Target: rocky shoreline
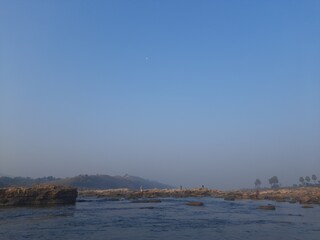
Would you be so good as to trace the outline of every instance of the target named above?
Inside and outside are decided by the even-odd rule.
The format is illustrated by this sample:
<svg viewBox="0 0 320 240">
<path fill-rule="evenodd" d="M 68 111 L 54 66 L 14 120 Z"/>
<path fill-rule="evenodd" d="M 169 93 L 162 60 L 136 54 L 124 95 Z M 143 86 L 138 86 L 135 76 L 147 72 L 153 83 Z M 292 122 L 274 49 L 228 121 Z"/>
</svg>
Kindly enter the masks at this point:
<svg viewBox="0 0 320 240">
<path fill-rule="evenodd" d="M 257 191 L 235 191 L 226 193 L 226 197 L 230 198 L 239 199 L 263 200 L 270 200 L 280 202 L 298 203 L 303 204 L 320 204 L 320 187 L 301 187 L 297 188 L 289 188 L 269 189 Z"/>
<path fill-rule="evenodd" d="M 139 191 L 135 190 L 123 189 L 118 189 L 96 190 L 85 190 L 79 191 L 79 196 L 88 196 L 103 197 L 113 199 L 128 199 L 151 198 L 174 198 L 197 197 L 209 197 L 207 196 L 215 197 L 220 196 L 224 192 L 217 190 L 212 190 L 204 188 L 197 188 L 193 189 L 186 189 L 182 190 L 178 189 L 150 189 Z"/>
<path fill-rule="evenodd" d="M 21 187 L 7 188 L 0 189 L 0 207 L 17 206 L 42 206 L 62 204 L 74 204 L 78 195 L 77 188 L 59 186 L 45 185 L 39 185 L 41 186 L 36 186 L 28 188 Z"/>
<path fill-rule="evenodd" d="M 283 188 L 279 189 L 253 190 L 225 191 L 216 190 L 204 188 L 184 189 L 154 189 L 137 191 L 126 189 L 95 190 L 84 190 L 79 192 L 79 196 L 91 196 L 108 198 L 111 200 L 128 199 L 151 198 L 165 198 L 170 197 L 174 198 L 197 197 L 209 197 L 222 198 L 229 201 L 238 200 L 269 200 L 273 201 L 306 204 L 320 204 L 320 187 L 300 187 L 298 188 Z"/>
<path fill-rule="evenodd" d="M 296 188 L 287 188 L 256 190 L 223 191 L 205 188 L 183 189 L 156 189 L 140 190 L 118 189 L 96 190 L 85 190 L 79 191 L 79 197 L 88 197 L 92 196 L 100 198 L 106 198 L 110 200 L 115 200 L 126 199 L 135 201 L 143 199 L 149 199 L 149 201 L 153 201 L 159 198 L 176 198 L 199 197 L 207 197 L 222 198 L 227 201 L 242 200 L 268 200 L 280 202 L 299 203 L 306 208 L 311 205 L 320 205 L 320 187 L 300 187 Z M 78 192 L 76 188 L 50 185 L 40 185 L 29 188 L 17 187 L 0 189 L 0 207 L 13 206 L 42 206 L 60 204 L 73 204 L 77 201 Z"/>
</svg>

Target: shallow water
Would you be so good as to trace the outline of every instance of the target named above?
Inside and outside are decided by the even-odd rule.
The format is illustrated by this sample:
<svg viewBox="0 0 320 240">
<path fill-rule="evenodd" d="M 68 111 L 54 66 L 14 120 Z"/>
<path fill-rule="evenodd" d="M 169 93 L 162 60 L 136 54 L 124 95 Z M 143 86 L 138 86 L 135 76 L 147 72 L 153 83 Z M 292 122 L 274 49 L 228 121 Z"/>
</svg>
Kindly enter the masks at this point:
<svg viewBox="0 0 320 240">
<path fill-rule="evenodd" d="M 107 201 L 95 198 L 86 198 L 84 202 L 77 202 L 75 206 L 59 206 L 47 208 L 0 208 L 0 240 L 13 239 L 119 239 L 230 239 L 262 240 L 287 239 L 320 240 L 320 206 L 315 206 L 311 209 L 303 209 L 299 204 L 279 203 L 264 201 L 237 201 L 231 202 L 220 199 L 206 198 L 162 199 L 162 203 L 132 203 L 128 201 Z M 261 210 L 255 209 L 260 205 L 269 203 L 276 205 L 276 211 Z M 183 205 L 188 201 L 201 201 L 206 204 L 202 207 L 195 207 Z"/>
</svg>

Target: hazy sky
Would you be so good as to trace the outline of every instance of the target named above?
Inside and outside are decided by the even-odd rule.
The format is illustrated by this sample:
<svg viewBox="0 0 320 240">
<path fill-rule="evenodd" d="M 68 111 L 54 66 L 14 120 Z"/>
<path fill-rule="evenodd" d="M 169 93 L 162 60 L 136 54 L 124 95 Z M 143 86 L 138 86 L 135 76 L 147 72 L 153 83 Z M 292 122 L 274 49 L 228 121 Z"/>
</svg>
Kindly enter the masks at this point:
<svg viewBox="0 0 320 240">
<path fill-rule="evenodd" d="M 258 176 L 266 187 L 268 178 L 276 174 L 283 185 L 297 183 L 298 177 L 314 174 L 320 175 L 320 1 L 237 1 L 187 1 L 183 0 L 115 1 L 28 1 L 0 0 L 0 170 L 2 174 L 38 177 L 51 175 L 61 177 L 83 174 L 135 175 L 179 186 L 193 187 L 203 185 L 214 188 L 226 189 L 242 187 L 251 187 Z"/>
</svg>

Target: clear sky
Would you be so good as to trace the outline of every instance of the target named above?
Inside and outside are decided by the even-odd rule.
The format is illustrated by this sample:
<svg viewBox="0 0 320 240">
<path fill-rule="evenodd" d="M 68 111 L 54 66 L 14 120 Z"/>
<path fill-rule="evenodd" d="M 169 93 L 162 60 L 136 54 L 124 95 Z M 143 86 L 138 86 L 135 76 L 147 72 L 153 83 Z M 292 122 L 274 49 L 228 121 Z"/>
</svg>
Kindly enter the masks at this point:
<svg viewBox="0 0 320 240">
<path fill-rule="evenodd" d="M 203 185 L 214 188 L 226 189 L 242 187 L 252 187 L 255 179 L 259 177 L 263 186 L 267 186 L 267 179 L 276 174 L 283 185 L 297 183 L 299 177 L 313 174 L 320 175 L 320 1 L 303 0 L 273 1 L 217 1 L 154 0 L 146 1 L 123 0 L 105 1 L 41 1 L 0 0 L 0 173 L 8 175 L 38 177 L 51 175 L 61 177 L 83 174 L 135 175 L 179 186 L 193 187 Z"/>
</svg>

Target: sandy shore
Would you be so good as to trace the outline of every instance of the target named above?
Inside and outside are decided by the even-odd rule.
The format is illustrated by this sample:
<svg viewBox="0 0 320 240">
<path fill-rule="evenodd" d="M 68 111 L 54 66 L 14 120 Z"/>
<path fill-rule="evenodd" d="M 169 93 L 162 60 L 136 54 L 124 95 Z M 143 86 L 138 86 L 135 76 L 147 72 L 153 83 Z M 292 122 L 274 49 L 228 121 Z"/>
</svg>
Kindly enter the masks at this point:
<svg viewBox="0 0 320 240">
<path fill-rule="evenodd" d="M 109 198 L 115 200 L 124 198 L 127 199 L 152 198 L 159 198 L 172 197 L 176 198 L 193 197 L 210 197 L 223 198 L 230 201 L 235 200 L 247 199 L 256 200 L 271 200 L 281 202 L 285 202 L 307 204 L 320 204 L 320 187 L 301 187 L 297 188 L 292 188 L 270 189 L 257 191 L 255 190 L 223 191 L 205 188 L 183 189 L 184 190 L 176 189 L 154 189 L 139 191 L 135 191 L 127 189 L 94 190 L 85 190 L 79 191 L 79 196 L 92 196 Z"/>
</svg>

